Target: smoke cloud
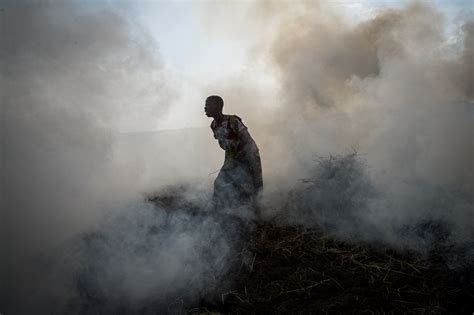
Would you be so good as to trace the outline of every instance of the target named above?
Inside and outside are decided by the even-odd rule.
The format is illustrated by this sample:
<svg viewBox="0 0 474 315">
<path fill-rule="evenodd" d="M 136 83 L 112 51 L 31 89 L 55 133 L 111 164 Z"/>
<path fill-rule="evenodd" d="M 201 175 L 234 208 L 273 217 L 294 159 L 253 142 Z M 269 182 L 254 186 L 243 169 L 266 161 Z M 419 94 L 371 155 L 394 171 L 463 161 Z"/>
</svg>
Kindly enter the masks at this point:
<svg viewBox="0 0 474 315">
<path fill-rule="evenodd" d="M 29 304 L 24 300 L 32 294 L 20 291 L 32 287 L 40 290 L 49 285 L 44 283 L 32 285 L 30 275 L 41 270 L 38 266 L 31 267 L 30 261 L 37 253 L 49 250 L 68 238 L 96 224 L 104 211 L 137 200 L 144 188 L 140 179 L 142 172 L 140 163 L 129 163 L 117 145 L 118 131 L 136 123 L 153 124 L 165 110 L 174 93 L 165 80 L 165 75 L 156 45 L 134 21 L 133 13 L 126 7 L 112 6 L 106 2 L 18 2 L 2 2 L 1 20 L 2 24 L 1 70 L 2 92 L 1 116 L 2 142 L 2 203 L 1 207 L 2 237 L 2 304 L 21 305 Z"/>
<path fill-rule="evenodd" d="M 270 54 L 282 82 L 281 93 L 284 108 L 282 121 L 288 121 L 281 126 L 292 139 L 287 143 L 298 143 L 292 153 L 326 155 L 351 146 L 368 154 L 369 165 L 379 170 L 393 167 L 389 174 L 412 174 L 437 180 L 463 183 L 465 188 L 472 187 L 472 164 L 472 146 L 468 145 L 472 132 L 471 127 L 472 85 L 468 79 L 472 74 L 472 22 L 465 21 L 457 43 L 452 45 L 447 41 L 442 14 L 432 7 L 420 4 L 413 4 L 405 8 L 383 10 L 368 20 L 352 26 L 328 7 L 321 5 L 306 9 L 304 13 L 275 18 L 284 20 L 285 24 L 270 47 Z M 456 163 L 445 163 L 447 157 L 456 159 Z M 317 141 L 308 141 L 308 135 L 316 136 Z"/>
<path fill-rule="evenodd" d="M 472 76 L 473 48 L 473 21 L 468 19 L 456 21 L 461 27 L 455 40 L 448 40 L 442 14 L 435 8 L 419 3 L 414 3 L 404 8 L 382 10 L 369 19 L 354 25 L 346 21 L 327 6 L 300 4 L 305 9 L 286 15 L 277 14 L 274 18 L 284 21 L 284 25 L 270 46 L 270 54 L 281 80 L 282 118 L 279 122 L 277 146 L 285 147 L 287 154 L 281 154 L 279 147 L 274 151 L 286 169 L 281 177 L 282 169 L 272 169 L 279 181 L 290 182 L 292 187 L 300 178 L 310 181 L 295 198 L 283 203 L 297 222 L 305 224 L 324 224 L 336 234 L 348 239 L 361 238 L 371 241 L 384 241 L 401 248 L 426 249 L 431 240 L 414 235 L 422 225 L 435 221 L 448 230 L 448 244 L 459 244 L 466 249 L 471 246 L 474 236 L 468 227 L 474 222 L 473 187 L 474 183 L 473 160 L 473 95 Z M 319 165 L 314 157 L 345 153 L 357 150 L 364 162 L 350 155 L 325 159 Z M 271 194 L 268 198 L 268 209 L 277 207 L 273 202 L 280 199 Z M 467 260 L 472 259 L 472 252 L 461 255 Z M 270 147 L 265 154 L 273 152 Z"/>
<path fill-rule="evenodd" d="M 472 12 L 466 11 L 449 22 L 439 9 L 417 1 L 405 7 L 378 10 L 361 22 L 350 21 L 341 14 L 337 5 L 321 2 L 263 2 L 241 6 L 231 14 L 246 16 L 250 21 L 236 33 L 234 24 L 227 23 L 230 13 L 223 4 L 207 10 L 206 23 L 215 36 L 246 37 L 249 42 L 248 69 L 242 70 L 238 80 L 218 83 L 210 87 L 209 92 L 219 87 L 232 112 L 242 113 L 244 123 L 248 116 L 250 129 L 261 149 L 265 181 L 264 210 L 270 219 L 276 215 L 286 217 L 289 221 L 309 225 L 322 224 L 339 237 L 389 243 L 398 248 L 426 251 L 437 237 L 421 235 L 420 229 L 445 230 L 449 236 L 445 243 L 468 249 L 474 238 L 468 227 L 474 222 L 474 192 L 473 99 L 473 29 Z M 276 78 L 276 84 L 267 84 L 266 76 L 259 85 L 252 81 L 257 69 Z M 472 261 L 472 253 L 463 252 L 458 258 Z"/>
<path fill-rule="evenodd" d="M 114 151 L 115 137 L 123 119 L 131 120 L 135 117 L 154 119 L 167 108 L 163 105 L 171 93 L 164 80 L 160 59 L 156 55 L 156 49 L 120 11 L 105 4 L 95 3 L 93 7 L 87 4 L 26 2 L 22 4 L 6 3 L 2 17 L 4 30 L 2 50 L 4 93 L 2 104 L 3 120 L 3 166 L 5 189 L 5 207 L 12 232 L 28 230 L 29 234 L 11 239 L 19 240 L 25 237 L 42 240 L 50 224 L 61 226 L 64 221 L 81 221 L 97 209 L 96 203 L 105 202 L 130 189 L 127 176 L 139 176 L 139 167 L 121 167 L 119 158 Z M 122 174 L 115 177 L 119 168 Z"/>
<path fill-rule="evenodd" d="M 206 208 L 212 179 L 207 174 L 219 167 L 220 153 L 204 149 L 214 144 L 207 131 L 196 129 L 155 133 L 127 132 L 138 129 L 153 130 L 176 99 L 176 83 L 172 74 L 165 70 L 156 44 L 138 22 L 133 6 L 106 2 L 46 2 L 6 2 L 2 7 L 2 116 L 2 146 L 1 267 L 0 308 L 2 312 L 19 314 L 42 313 L 136 312 L 179 311 L 192 302 L 224 287 L 231 280 L 224 277 L 236 255 L 236 246 L 242 237 L 237 225 L 212 214 L 199 214 L 194 210 Z M 184 181 L 192 184 L 192 189 L 178 189 L 169 194 L 176 204 L 142 201 L 165 187 Z"/>
</svg>

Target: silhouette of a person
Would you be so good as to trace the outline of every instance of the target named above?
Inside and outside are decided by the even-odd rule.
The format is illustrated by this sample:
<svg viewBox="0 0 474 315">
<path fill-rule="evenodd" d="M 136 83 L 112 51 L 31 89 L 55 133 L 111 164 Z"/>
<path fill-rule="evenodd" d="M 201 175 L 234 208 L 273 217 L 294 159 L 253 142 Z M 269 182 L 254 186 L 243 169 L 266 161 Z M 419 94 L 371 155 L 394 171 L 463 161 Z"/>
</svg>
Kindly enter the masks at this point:
<svg viewBox="0 0 474 315">
<path fill-rule="evenodd" d="M 222 113 L 224 102 L 220 96 L 213 95 L 207 98 L 205 104 L 205 112 L 208 117 L 212 117 L 211 129 L 220 146 L 225 152 L 225 158 L 224 163 L 214 183 L 214 191 L 212 200 L 214 208 L 235 208 L 245 205 L 256 211 L 256 207 L 257 197 L 263 187 L 262 172 L 261 162 L 258 148 L 240 117 L 233 115 L 227 115 Z"/>
</svg>

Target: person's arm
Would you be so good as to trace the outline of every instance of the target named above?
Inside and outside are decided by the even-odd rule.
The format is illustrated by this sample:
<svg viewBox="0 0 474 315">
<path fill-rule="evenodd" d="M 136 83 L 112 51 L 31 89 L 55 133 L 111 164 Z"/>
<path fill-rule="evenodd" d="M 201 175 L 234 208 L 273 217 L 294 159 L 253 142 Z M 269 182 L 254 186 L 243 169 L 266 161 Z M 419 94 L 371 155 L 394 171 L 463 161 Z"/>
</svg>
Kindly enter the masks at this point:
<svg viewBox="0 0 474 315">
<path fill-rule="evenodd" d="M 221 128 L 216 128 L 215 123 L 213 120 L 210 127 L 213 133 L 214 138 L 217 140 L 219 145 L 223 150 L 228 151 L 234 146 L 234 141 L 228 137 L 228 133 Z M 228 129 L 231 127 L 229 126 L 226 128 Z"/>
<path fill-rule="evenodd" d="M 242 122 L 240 118 L 236 116 L 232 116 L 229 120 L 230 136 L 228 142 L 228 148 L 230 152 L 236 153 L 242 148 L 242 144 L 247 143 L 250 137 L 246 126 Z"/>
</svg>

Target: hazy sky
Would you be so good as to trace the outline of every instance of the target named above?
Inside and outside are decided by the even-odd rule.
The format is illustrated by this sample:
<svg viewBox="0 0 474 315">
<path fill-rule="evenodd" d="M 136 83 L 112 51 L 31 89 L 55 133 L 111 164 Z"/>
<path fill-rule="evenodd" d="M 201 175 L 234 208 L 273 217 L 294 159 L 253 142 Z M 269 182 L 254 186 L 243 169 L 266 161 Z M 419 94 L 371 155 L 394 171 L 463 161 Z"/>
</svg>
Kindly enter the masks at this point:
<svg viewBox="0 0 474 315">
<path fill-rule="evenodd" d="M 214 38 L 206 30 L 203 25 L 203 8 L 211 6 L 217 2 L 209 1 L 139 1 L 136 6 L 144 24 L 154 38 L 158 41 L 161 52 L 167 65 L 174 70 L 187 75 L 212 79 L 218 79 L 228 75 L 228 71 L 223 71 L 223 67 L 235 71 L 241 70 L 247 52 L 244 41 L 235 41 L 232 35 L 227 38 Z M 370 17 L 374 10 L 391 7 L 399 7 L 414 1 L 404 0 L 334 0 L 329 2 L 341 13 L 355 21 L 359 21 Z M 472 2 L 468 0 L 433 0 L 425 2 L 436 6 L 451 17 L 463 9 L 472 8 Z M 248 5 L 250 1 L 229 1 L 230 5 L 237 11 L 243 11 Z"/>
<path fill-rule="evenodd" d="M 259 88 L 275 90 L 277 83 L 263 63 L 252 59 L 253 46 L 259 35 L 248 31 L 246 17 L 253 2 L 249 1 L 227 1 L 223 6 L 222 2 L 210 1 L 136 1 L 134 5 L 143 25 L 157 42 L 163 60 L 171 80 L 175 81 L 179 87 L 177 97 L 166 115 L 162 117 L 158 126 L 136 126 L 135 130 L 179 129 L 184 127 L 205 126 L 209 122 L 202 114 L 204 91 L 208 91 L 207 87 L 234 77 L 247 77 L 258 78 L 264 83 Z M 370 18 L 377 10 L 393 7 L 400 7 L 412 2 L 408 0 L 363 0 L 359 1 L 343 0 L 324 1 L 325 5 L 330 4 L 338 14 L 355 23 Z M 424 2 L 437 7 L 446 17 L 447 23 L 467 9 L 472 9 L 471 0 L 432 0 Z M 221 19 L 235 19 L 235 24 L 229 29 L 229 23 L 223 26 L 224 30 L 216 30 L 216 23 L 209 23 L 212 18 Z M 224 7 L 215 11 L 215 7 Z"/>
</svg>

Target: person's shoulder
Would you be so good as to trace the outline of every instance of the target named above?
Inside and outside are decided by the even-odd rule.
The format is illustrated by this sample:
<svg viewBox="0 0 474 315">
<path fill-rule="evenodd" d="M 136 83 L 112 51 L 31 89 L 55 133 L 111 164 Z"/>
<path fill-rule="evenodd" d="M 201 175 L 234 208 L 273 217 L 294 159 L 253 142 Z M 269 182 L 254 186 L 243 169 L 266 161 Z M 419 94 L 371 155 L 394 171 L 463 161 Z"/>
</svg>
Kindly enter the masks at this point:
<svg viewBox="0 0 474 315">
<path fill-rule="evenodd" d="M 234 128 L 238 130 L 240 130 L 247 127 L 243 124 L 243 123 L 241 118 L 239 116 L 235 115 L 228 115 L 229 117 L 229 124 Z"/>
<path fill-rule="evenodd" d="M 236 119 L 240 122 L 242 122 L 242 118 L 236 115 L 230 115 L 234 118 L 232 119 Z"/>
<path fill-rule="evenodd" d="M 242 123 L 242 119 L 239 116 L 235 115 L 226 115 L 228 120 L 233 123 Z"/>
</svg>

